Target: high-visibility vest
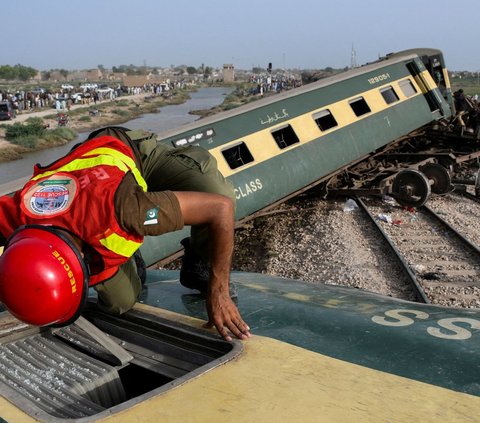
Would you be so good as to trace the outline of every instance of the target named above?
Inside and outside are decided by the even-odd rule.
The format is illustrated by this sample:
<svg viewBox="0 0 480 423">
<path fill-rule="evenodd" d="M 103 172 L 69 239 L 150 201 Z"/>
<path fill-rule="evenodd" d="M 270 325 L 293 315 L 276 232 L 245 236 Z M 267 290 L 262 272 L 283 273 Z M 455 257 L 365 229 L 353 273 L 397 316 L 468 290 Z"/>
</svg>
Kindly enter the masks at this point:
<svg viewBox="0 0 480 423">
<path fill-rule="evenodd" d="M 0 224 L 0 231 L 5 237 L 18 226 L 26 224 L 39 224 L 52 225 L 67 229 L 92 248 L 101 259 L 100 266 L 91 269 L 90 286 L 108 279 L 116 273 L 119 266 L 127 261 L 142 244 L 143 236 L 126 232 L 118 224 L 114 208 L 114 198 L 116 190 L 127 172 L 131 172 L 138 184 L 146 191 L 147 186 L 135 162 L 133 153 L 128 145 L 111 136 L 102 136 L 81 144 L 67 155 L 45 167 L 35 166 L 33 176 L 27 184 L 10 199 L 18 213 L 8 209 L 8 202 L 2 197 L 0 204 L 4 218 L 9 222 L 4 225 Z"/>
</svg>

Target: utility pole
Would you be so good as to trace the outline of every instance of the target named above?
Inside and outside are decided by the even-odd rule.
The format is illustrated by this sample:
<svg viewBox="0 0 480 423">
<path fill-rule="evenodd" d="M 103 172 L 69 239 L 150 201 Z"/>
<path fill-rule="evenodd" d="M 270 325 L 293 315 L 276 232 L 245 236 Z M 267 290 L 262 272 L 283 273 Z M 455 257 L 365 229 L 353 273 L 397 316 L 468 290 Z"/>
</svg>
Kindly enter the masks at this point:
<svg viewBox="0 0 480 423">
<path fill-rule="evenodd" d="M 353 69 L 357 67 L 356 52 L 353 44 L 352 42 L 351 57 L 351 63 L 350 68 Z"/>
</svg>

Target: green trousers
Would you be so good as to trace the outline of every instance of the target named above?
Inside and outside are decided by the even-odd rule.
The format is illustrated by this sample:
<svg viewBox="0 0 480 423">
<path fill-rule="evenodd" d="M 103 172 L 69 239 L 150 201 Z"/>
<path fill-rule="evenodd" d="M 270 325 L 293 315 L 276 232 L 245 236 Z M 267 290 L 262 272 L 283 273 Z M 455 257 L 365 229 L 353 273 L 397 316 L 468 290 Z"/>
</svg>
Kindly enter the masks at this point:
<svg viewBox="0 0 480 423">
<path fill-rule="evenodd" d="M 162 191 L 166 190 L 179 191 L 194 191 L 220 194 L 230 197 L 235 202 L 233 187 L 221 174 L 218 170 L 215 158 L 205 149 L 195 146 L 175 148 L 162 144 L 158 144 L 155 137 L 145 137 L 144 131 L 130 131 L 125 133 L 135 142 L 140 153 L 143 167 L 143 172 L 149 191 Z M 98 304 L 101 309 L 112 314 L 121 314 L 129 310 L 135 303 L 142 288 L 137 272 L 135 261 L 131 258 L 128 262 L 121 266 L 119 271 L 110 279 L 95 286 L 98 296 Z M 207 263 L 209 262 L 208 228 L 204 225 L 191 227 L 191 246 L 200 258 Z"/>
</svg>

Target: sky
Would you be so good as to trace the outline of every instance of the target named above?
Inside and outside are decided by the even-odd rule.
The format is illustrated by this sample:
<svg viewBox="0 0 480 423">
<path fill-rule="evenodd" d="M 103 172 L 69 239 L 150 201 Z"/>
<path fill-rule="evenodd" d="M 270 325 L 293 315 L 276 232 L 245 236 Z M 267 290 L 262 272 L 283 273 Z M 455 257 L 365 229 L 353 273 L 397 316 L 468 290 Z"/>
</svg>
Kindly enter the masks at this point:
<svg viewBox="0 0 480 423">
<path fill-rule="evenodd" d="M 161 0 L 2 0 L 1 15 L 3 41 L 0 48 L 0 65 L 25 65 L 39 70 L 62 69 L 70 70 L 127 65 L 162 67 L 183 65 L 221 67 L 225 64 L 232 64 L 238 69 L 266 68 L 272 62 L 273 68 L 300 69 L 342 68 L 350 66 L 354 49 L 357 65 L 370 62 L 387 53 L 420 47 L 438 48 L 443 51 L 449 70 L 480 72 L 480 55 L 478 21 L 480 2 L 476 0 L 410 0 L 394 1 L 338 0 L 258 0 L 251 2 L 221 0 L 178 0 L 166 2 Z"/>
</svg>

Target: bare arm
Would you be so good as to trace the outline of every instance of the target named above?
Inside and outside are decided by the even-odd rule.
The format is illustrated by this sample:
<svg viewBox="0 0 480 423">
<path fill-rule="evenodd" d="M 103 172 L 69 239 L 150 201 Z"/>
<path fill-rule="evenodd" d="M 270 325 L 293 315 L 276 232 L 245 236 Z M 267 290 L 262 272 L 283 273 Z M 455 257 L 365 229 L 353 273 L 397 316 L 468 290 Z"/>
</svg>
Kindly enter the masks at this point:
<svg viewBox="0 0 480 423">
<path fill-rule="evenodd" d="M 230 342 L 231 338 L 226 329 L 242 340 L 250 336 L 248 325 L 244 322 L 237 308 L 230 298 L 229 291 L 229 279 L 233 249 L 234 231 L 234 209 L 232 200 L 227 197 L 215 194 L 195 192 L 181 192 L 175 191 L 174 194 L 178 199 L 185 224 L 189 225 L 208 224 L 211 253 L 211 263 L 209 287 L 207 302 L 207 310 L 209 318 L 208 326 L 214 325 L 223 338 Z"/>
</svg>

